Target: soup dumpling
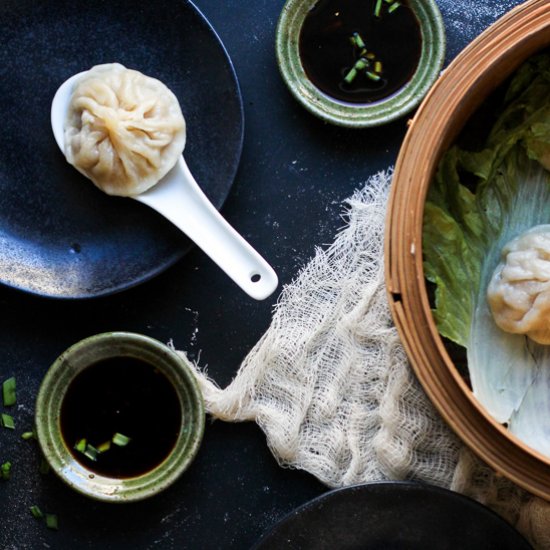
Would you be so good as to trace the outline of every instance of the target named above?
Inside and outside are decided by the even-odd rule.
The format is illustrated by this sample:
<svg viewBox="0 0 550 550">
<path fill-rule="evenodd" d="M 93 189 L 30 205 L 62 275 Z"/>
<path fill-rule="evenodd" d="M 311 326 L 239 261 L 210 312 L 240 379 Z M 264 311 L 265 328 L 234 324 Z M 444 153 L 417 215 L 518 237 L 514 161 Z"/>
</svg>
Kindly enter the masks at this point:
<svg viewBox="0 0 550 550">
<path fill-rule="evenodd" d="M 497 267 L 490 282 L 487 293 L 488 302 L 495 322 L 501 329 L 507 332 L 526 335 L 539 344 L 550 344 L 550 225 L 539 225 L 518 236 L 505 246 L 502 253 L 502 261 Z"/>
<path fill-rule="evenodd" d="M 117 63 L 94 66 L 77 82 L 70 102 L 64 129 L 65 153 L 68 162 L 93 181 L 95 185 L 110 195 L 129 196 L 138 195 L 153 186 L 176 164 L 184 149 L 186 137 L 185 121 L 177 98 L 162 82 Z"/>
</svg>

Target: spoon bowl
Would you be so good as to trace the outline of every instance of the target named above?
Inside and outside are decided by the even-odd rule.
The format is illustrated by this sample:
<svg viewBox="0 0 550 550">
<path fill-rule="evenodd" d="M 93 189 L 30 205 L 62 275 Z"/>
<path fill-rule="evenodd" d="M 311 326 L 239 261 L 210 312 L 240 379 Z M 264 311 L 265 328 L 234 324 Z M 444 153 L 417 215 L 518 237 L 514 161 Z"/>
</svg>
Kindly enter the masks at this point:
<svg viewBox="0 0 550 550">
<path fill-rule="evenodd" d="M 278 284 L 277 274 L 261 255 L 227 222 L 210 202 L 198 185 L 185 162 L 184 157 L 180 156 L 175 166 L 154 186 L 143 193 L 130 197 L 154 209 L 175 225 L 192 240 L 244 291 L 254 299 L 263 300 L 274 292 Z M 65 152 L 64 132 L 65 118 L 76 83 L 88 72 L 84 71 L 69 78 L 58 89 L 53 100 L 51 110 L 51 124 L 54 137 L 61 151 Z"/>
</svg>

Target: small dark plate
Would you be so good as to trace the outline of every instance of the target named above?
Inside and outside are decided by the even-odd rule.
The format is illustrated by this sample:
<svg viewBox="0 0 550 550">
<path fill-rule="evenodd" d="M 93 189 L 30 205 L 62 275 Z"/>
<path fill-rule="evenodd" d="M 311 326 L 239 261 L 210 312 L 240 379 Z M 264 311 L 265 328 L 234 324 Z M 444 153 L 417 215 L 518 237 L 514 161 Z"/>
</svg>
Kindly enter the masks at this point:
<svg viewBox="0 0 550 550">
<path fill-rule="evenodd" d="M 118 62 L 161 80 L 178 96 L 187 124 L 186 161 L 199 184 L 216 207 L 220 208 L 228 194 L 237 170 L 243 139 L 243 107 L 238 84 L 232 64 L 221 42 L 207 21 L 191 2 L 183 0 L 119 0 L 35 2 L 30 0 L 7 0 L 0 9 L 0 118 L 2 125 L 0 136 L 0 283 L 40 295 L 63 298 L 86 298 L 117 292 L 149 279 L 167 268 L 184 255 L 192 243 L 160 215 L 134 200 L 106 196 L 67 163 L 55 143 L 50 125 L 50 104 L 59 85 L 72 75 L 100 63 Z"/>
<path fill-rule="evenodd" d="M 350 487 L 331 491 L 297 509 L 282 520 L 255 545 L 254 550 L 345 550 L 357 549 L 368 550 L 527 550 L 532 548 L 519 533 L 492 511 L 478 503 L 460 494 L 432 486 L 405 482 L 381 482 Z"/>
</svg>

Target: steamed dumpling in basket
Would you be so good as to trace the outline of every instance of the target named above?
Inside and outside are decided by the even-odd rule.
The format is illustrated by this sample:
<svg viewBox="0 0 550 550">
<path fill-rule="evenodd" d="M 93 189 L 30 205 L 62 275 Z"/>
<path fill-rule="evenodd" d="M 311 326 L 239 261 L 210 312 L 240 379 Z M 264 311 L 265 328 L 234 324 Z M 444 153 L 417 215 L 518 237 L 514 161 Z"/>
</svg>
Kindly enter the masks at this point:
<svg viewBox="0 0 550 550">
<path fill-rule="evenodd" d="M 502 259 L 494 273 L 488 288 L 488 301 L 496 324 L 504 331 L 517 334 L 524 334 L 539 344 L 550 345 L 550 225 L 538 225 L 515 238 L 503 248 Z"/>
</svg>

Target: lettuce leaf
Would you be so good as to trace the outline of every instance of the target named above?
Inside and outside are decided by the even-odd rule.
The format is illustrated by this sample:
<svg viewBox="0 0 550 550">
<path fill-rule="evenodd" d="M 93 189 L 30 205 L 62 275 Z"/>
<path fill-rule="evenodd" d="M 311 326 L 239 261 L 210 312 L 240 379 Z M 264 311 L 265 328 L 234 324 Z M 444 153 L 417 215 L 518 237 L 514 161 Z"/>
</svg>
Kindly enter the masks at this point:
<svg viewBox="0 0 550 550">
<path fill-rule="evenodd" d="M 468 367 L 474 395 L 499 422 L 508 424 L 511 431 L 534 448 L 550 455 L 550 352 L 548 347 L 535 344 L 524 336 L 505 333 L 494 323 L 486 298 L 489 281 L 501 258 L 501 251 L 505 244 L 533 226 L 550 222 L 550 130 L 550 54 L 533 57 L 519 69 L 509 85 L 501 112 L 482 148 L 476 151 L 467 151 L 455 146 L 444 155 L 428 193 L 424 214 L 423 243 L 425 277 L 435 285 L 433 317 L 441 334 L 467 349 Z"/>
</svg>

